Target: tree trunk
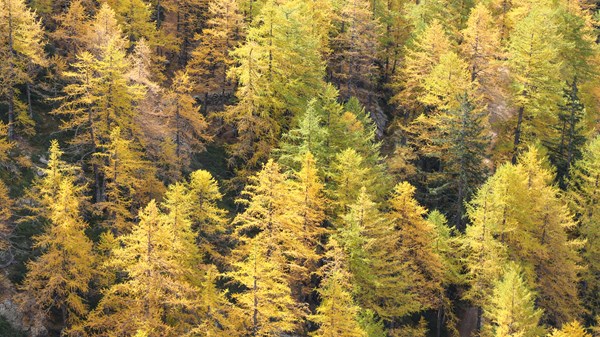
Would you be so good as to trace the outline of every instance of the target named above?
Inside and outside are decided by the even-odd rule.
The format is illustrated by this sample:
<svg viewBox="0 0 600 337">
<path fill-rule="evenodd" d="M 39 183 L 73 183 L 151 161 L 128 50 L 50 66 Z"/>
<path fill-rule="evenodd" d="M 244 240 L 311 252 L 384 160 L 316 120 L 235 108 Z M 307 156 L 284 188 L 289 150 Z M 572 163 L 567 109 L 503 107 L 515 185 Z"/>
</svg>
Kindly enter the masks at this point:
<svg viewBox="0 0 600 337">
<path fill-rule="evenodd" d="M 521 106 L 518 111 L 518 116 L 517 125 L 515 129 L 514 137 L 513 154 L 512 161 L 511 159 L 512 164 L 516 164 L 518 153 L 518 147 L 520 143 L 521 139 L 520 140 L 521 136 L 522 123 L 524 112 L 524 108 L 525 107 Z"/>
</svg>

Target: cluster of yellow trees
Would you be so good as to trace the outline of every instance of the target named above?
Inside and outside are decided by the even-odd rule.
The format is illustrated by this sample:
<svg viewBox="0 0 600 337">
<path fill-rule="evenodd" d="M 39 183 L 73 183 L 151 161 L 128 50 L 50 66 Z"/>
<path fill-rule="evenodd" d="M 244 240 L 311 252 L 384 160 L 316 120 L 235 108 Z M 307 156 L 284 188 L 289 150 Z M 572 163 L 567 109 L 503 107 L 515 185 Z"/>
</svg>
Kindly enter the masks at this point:
<svg viewBox="0 0 600 337">
<path fill-rule="evenodd" d="M 592 337 L 600 320 L 600 163 L 597 4 L 584 1 L 510 0 L 208 0 L 0 0 L 0 265 L 2 286 L 24 315 L 41 315 L 50 334 L 70 336 L 232 336 L 401 337 L 478 335 L 485 337 Z"/>
</svg>

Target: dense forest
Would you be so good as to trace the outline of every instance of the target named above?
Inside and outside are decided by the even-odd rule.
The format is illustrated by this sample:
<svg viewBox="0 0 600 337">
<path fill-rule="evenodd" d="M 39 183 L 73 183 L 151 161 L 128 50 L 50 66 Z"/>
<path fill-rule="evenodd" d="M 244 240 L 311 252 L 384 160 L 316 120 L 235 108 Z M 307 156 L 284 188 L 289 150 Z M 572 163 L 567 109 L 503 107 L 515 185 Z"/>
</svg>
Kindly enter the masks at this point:
<svg viewBox="0 0 600 337">
<path fill-rule="evenodd" d="M 202 336 L 427 337 L 600 337 L 600 3 L 596 0 L 0 0 L 0 336 L 52 336 L 159 337 Z"/>
</svg>

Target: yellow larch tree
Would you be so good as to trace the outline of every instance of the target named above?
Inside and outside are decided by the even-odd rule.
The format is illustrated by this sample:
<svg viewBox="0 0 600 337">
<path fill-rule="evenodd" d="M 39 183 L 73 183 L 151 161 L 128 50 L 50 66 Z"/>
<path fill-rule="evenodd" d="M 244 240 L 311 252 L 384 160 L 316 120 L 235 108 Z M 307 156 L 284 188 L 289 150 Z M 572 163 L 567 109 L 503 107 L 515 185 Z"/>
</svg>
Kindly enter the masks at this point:
<svg viewBox="0 0 600 337">
<path fill-rule="evenodd" d="M 204 257 L 213 260 L 219 261 L 223 259 L 223 254 L 226 246 L 224 242 L 227 238 L 225 234 L 227 225 L 229 221 L 227 218 L 227 211 L 222 208 L 218 205 L 222 198 L 218 182 L 207 170 L 198 170 L 191 173 L 187 186 L 192 199 L 193 206 L 191 217 L 194 229 L 198 234 L 198 244 Z"/>
<path fill-rule="evenodd" d="M 214 0 L 209 2 L 206 25 L 201 34 L 196 37 L 199 41 L 198 45 L 191 53 L 191 59 L 186 66 L 194 85 L 195 91 L 206 95 L 216 93 L 224 93 L 232 91 L 234 85 L 227 77 L 227 70 L 234 65 L 234 60 L 229 51 L 239 47 L 245 32 L 245 25 L 243 16 L 236 0 Z"/>
<path fill-rule="evenodd" d="M 120 244 L 116 245 L 111 254 L 111 258 L 106 263 L 112 270 L 121 274 L 119 281 L 103 291 L 103 296 L 95 310 L 91 312 L 85 324 L 86 332 L 96 336 L 132 335 L 143 332 L 149 337 L 168 336 L 179 336 L 191 326 L 182 319 L 182 314 L 194 309 L 200 300 L 198 288 L 192 284 L 188 278 L 191 268 L 181 256 L 190 256 L 186 250 L 194 244 L 187 238 L 180 237 L 181 240 L 175 240 L 171 221 L 167 221 L 165 215 L 159 209 L 156 203 L 153 199 L 139 214 L 139 223 L 133 226 L 131 233 L 120 238 Z"/>
<path fill-rule="evenodd" d="M 344 251 L 334 238 L 330 238 L 327 247 L 328 250 L 325 257 L 327 260 L 326 264 L 322 267 L 323 278 L 318 290 L 321 300 L 320 304 L 316 310 L 316 314 L 311 316 L 310 319 L 319 325 L 318 329 L 311 335 L 317 337 L 334 337 L 338 336 L 353 337 L 366 337 L 367 335 L 358 322 L 358 314 L 361 308 L 354 302 L 352 291 L 351 276 L 348 270 L 348 263 Z"/>
<path fill-rule="evenodd" d="M 535 293 L 530 290 L 527 284 L 524 280 L 519 268 L 514 265 L 509 265 L 501 280 L 496 282 L 489 307 L 484 308 L 484 316 L 488 319 L 482 330 L 482 336 L 499 337 L 534 337 L 539 336 L 543 333 L 543 329 L 539 324 L 542 314 L 542 310 L 535 308 Z"/>
<path fill-rule="evenodd" d="M 4 61 L 0 67 L 0 99 L 8 105 L 8 138 L 13 141 L 16 136 L 16 127 L 20 128 L 24 134 L 32 134 L 34 123 L 30 115 L 26 113 L 24 105 L 19 99 L 19 92 L 18 85 L 29 83 L 31 80 L 26 68 L 31 64 L 44 65 L 46 62 L 43 49 L 43 30 L 40 22 L 34 13 L 23 0 L 2 0 L 0 4 L 0 56 Z"/>
<path fill-rule="evenodd" d="M 279 165 L 270 159 L 255 176 L 250 177 L 250 182 L 242 192 L 244 198 L 237 201 L 246 206 L 245 210 L 235 218 L 236 232 L 241 238 L 248 236 L 257 231 L 261 234 L 261 245 L 266 245 L 267 252 L 277 251 L 279 268 L 284 268 L 289 285 L 297 296 L 301 292 L 302 285 L 307 277 L 306 261 L 315 259 L 315 252 L 310 245 L 312 233 L 304 231 L 305 222 L 300 212 L 301 208 L 300 204 L 302 196 L 295 185 L 290 181 L 288 175 L 281 172 Z M 262 258 L 276 259 L 267 255 Z"/>
<path fill-rule="evenodd" d="M 452 45 L 441 24 L 435 19 L 421 32 L 417 35 L 411 45 L 406 48 L 405 56 L 403 64 L 399 69 L 395 80 L 392 84 L 396 88 L 397 94 L 392 98 L 392 102 L 398 104 L 401 108 L 406 110 L 407 117 L 412 110 L 413 117 L 423 110 L 422 106 L 419 99 L 424 94 L 424 83 L 425 79 L 439 62 L 442 55 L 452 50 Z"/>
<path fill-rule="evenodd" d="M 34 247 L 40 249 L 42 253 L 39 257 L 27 264 L 28 271 L 23 284 L 23 289 L 34 298 L 35 305 L 44 310 L 52 308 L 59 310 L 62 316 L 62 320 L 67 326 L 67 330 L 74 329 L 79 329 L 78 325 L 87 313 L 88 308 L 85 300 L 88 294 L 90 282 L 94 274 L 94 256 L 92 252 L 92 243 L 84 232 L 88 226 L 81 217 L 79 209 L 83 198 L 82 188 L 75 185 L 72 176 L 66 175 L 60 179 L 58 189 L 52 194 L 46 195 L 48 203 L 45 207 L 49 222 L 43 233 L 34 237 Z"/>
<path fill-rule="evenodd" d="M 388 251 L 389 257 L 381 256 L 390 266 L 390 271 L 394 270 L 391 256 L 395 255 L 400 262 L 401 268 L 396 267 L 396 272 L 403 276 L 403 281 L 396 280 L 399 284 L 394 285 L 393 275 L 387 274 L 388 278 L 383 279 L 390 284 L 390 288 L 382 287 L 381 292 L 382 298 L 392 298 L 393 293 L 402 293 L 409 297 L 393 306 L 382 300 L 382 316 L 390 318 L 397 318 L 407 314 L 429 309 L 437 309 L 443 306 L 444 296 L 442 285 L 445 279 L 442 258 L 435 249 L 434 245 L 437 238 L 437 232 L 434 226 L 424 218 L 426 211 L 414 198 L 415 188 L 407 182 L 396 184 L 389 201 L 390 211 L 386 214 L 390 225 L 387 229 L 387 233 L 381 232 L 379 239 L 373 244 L 381 249 Z M 399 290 L 404 286 L 404 291 Z"/>
<path fill-rule="evenodd" d="M 103 152 L 97 152 L 95 155 L 100 164 L 104 179 L 103 191 L 105 196 L 105 200 L 96 204 L 97 208 L 105 213 L 106 218 L 105 226 L 117 234 L 129 232 L 129 220 L 133 219 L 138 210 L 147 202 L 155 191 L 160 191 L 161 183 L 155 178 L 155 170 L 149 162 L 143 159 L 140 151 L 136 149 L 132 141 L 125 138 L 119 127 L 115 127 L 111 132 L 107 143 L 101 148 Z"/>
<path fill-rule="evenodd" d="M 582 292 L 584 305 L 589 311 L 588 316 L 592 318 L 600 314 L 600 283 L 598 277 L 600 265 L 600 230 L 598 226 L 600 222 L 600 181 L 600 136 L 595 136 L 585 147 L 582 152 L 582 159 L 576 162 L 571 170 L 571 178 L 568 184 L 567 194 L 570 206 L 578 221 L 578 231 L 580 238 L 585 240 L 582 252 L 583 261 L 587 267 L 582 274 L 583 285 Z"/>
<path fill-rule="evenodd" d="M 578 321 L 574 321 L 563 325 L 560 330 L 555 328 L 547 337 L 592 337 L 592 335 L 586 332 L 583 326 Z"/>
<path fill-rule="evenodd" d="M 207 132 L 208 125 L 200 111 L 192 95 L 192 84 L 189 76 L 187 72 L 178 71 L 175 74 L 172 85 L 165 98 L 168 102 L 167 107 L 163 113 L 165 114 L 167 127 L 175 146 L 175 152 L 180 170 L 185 170 L 188 166 L 193 154 L 204 150 L 205 142 L 211 139 Z"/>
</svg>

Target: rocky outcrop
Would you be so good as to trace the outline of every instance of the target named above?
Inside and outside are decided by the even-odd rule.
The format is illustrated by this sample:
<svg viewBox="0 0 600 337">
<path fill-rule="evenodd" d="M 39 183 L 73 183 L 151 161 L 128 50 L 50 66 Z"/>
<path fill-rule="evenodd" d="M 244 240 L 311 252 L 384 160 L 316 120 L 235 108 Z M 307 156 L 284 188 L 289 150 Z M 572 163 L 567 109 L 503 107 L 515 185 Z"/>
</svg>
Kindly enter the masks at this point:
<svg viewBox="0 0 600 337">
<path fill-rule="evenodd" d="M 44 325 L 44 317 L 42 312 L 27 309 L 23 309 L 30 306 L 22 306 L 17 303 L 16 296 L 16 291 L 12 285 L 0 274 L 0 287 L 2 291 L 0 293 L 0 316 L 4 317 L 7 322 L 14 328 L 25 332 L 30 337 L 48 337 L 48 331 Z"/>
</svg>

